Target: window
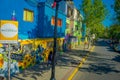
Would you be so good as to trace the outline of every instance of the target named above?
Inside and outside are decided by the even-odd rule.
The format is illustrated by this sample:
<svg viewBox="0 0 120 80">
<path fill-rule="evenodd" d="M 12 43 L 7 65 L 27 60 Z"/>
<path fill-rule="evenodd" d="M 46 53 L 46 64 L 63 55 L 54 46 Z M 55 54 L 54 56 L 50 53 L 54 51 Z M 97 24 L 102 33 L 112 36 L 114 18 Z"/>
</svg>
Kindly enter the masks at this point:
<svg viewBox="0 0 120 80">
<path fill-rule="evenodd" d="M 32 16 L 34 15 L 33 11 L 26 9 L 24 9 L 23 20 L 26 21 L 32 22 L 34 17 Z"/>
<path fill-rule="evenodd" d="M 57 21 L 57 26 L 61 27 L 62 25 L 62 21 L 63 20 L 59 19 Z M 51 25 L 55 25 L 55 17 L 52 17 L 51 21 Z"/>
<path fill-rule="evenodd" d="M 57 21 L 58 26 L 62 26 L 62 20 L 60 19 L 58 19 L 58 23 Z"/>
<path fill-rule="evenodd" d="M 51 21 L 51 25 L 55 25 L 55 17 L 52 17 Z"/>
</svg>

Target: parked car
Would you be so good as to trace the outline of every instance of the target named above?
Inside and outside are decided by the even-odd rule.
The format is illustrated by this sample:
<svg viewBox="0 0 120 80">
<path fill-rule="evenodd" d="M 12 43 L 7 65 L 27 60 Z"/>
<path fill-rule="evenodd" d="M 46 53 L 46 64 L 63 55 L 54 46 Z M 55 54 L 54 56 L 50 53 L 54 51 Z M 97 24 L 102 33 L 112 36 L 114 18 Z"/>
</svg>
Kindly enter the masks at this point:
<svg viewBox="0 0 120 80">
<path fill-rule="evenodd" d="M 108 39 L 109 40 L 106 40 L 108 44 L 112 43 L 112 40 Z"/>
<path fill-rule="evenodd" d="M 120 52 L 120 44 L 114 44 L 114 50 L 118 52 Z"/>
</svg>

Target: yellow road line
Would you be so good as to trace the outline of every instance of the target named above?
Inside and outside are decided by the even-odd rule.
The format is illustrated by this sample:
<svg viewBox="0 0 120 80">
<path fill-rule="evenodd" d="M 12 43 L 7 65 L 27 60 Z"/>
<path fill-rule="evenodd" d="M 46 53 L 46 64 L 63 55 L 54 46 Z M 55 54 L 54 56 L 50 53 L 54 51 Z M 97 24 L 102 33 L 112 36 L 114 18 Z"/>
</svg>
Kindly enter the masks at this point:
<svg viewBox="0 0 120 80">
<path fill-rule="evenodd" d="M 90 51 L 91 52 L 94 50 L 95 46 L 93 46 Z"/>
<path fill-rule="evenodd" d="M 82 60 L 78 66 L 78 67 L 75 68 L 75 69 L 68 79 L 68 80 L 72 80 L 76 73 L 78 72 L 79 68 L 81 68 L 83 64 L 86 60 L 90 53 L 91 52 L 94 50 L 95 46 L 93 46 L 90 50 L 89 54 L 88 52 L 87 55 L 83 58 L 82 59 Z"/>
</svg>

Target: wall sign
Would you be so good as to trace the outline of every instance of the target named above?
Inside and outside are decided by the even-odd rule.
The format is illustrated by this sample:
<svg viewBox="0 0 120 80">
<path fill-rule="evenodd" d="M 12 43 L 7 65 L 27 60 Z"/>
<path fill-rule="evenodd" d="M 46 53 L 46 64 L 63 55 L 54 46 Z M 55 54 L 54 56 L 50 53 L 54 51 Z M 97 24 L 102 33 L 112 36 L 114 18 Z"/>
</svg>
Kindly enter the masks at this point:
<svg viewBox="0 0 120 80">
<path fill-rule="evenodd" d="M 13 21 L 1 20 L 0 23 L 0 43 L 17 43 L 18 37 L 18 22 L 17 21 Z"/>
</svg>

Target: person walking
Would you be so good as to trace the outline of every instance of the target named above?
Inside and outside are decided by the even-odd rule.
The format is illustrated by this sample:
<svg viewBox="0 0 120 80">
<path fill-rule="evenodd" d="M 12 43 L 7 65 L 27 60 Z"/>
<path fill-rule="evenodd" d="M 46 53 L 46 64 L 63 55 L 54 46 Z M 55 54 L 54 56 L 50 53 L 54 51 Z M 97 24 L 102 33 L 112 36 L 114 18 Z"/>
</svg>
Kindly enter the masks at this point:
<svg viewBox="0 0 120 80">
<path fill-rule="evenodd" d="M 47 66 L 51 65 L 52 61 L 52 57 L 53 55 L 51 51 L 48 56 L 48 61 Z"/>
<path fill-rule="evenodd" d="M 95 43 L 95 34 L 92 34 L 92 45 L 96 44 Z"/>
<path fill-rule="evenodd" d="M 85 37 L 84 44 L 84 50 L 89 48 L 88 38 L 87 34 Z"/>
</svg>

